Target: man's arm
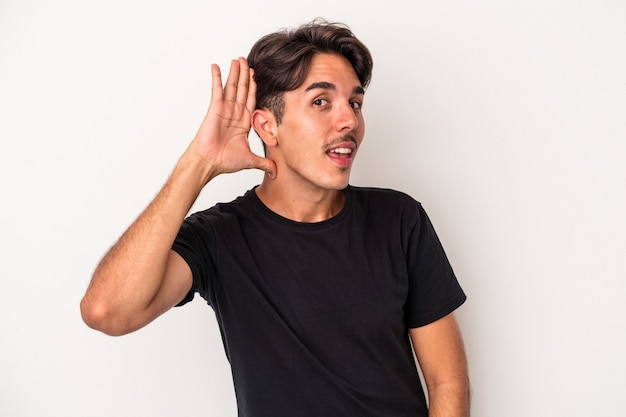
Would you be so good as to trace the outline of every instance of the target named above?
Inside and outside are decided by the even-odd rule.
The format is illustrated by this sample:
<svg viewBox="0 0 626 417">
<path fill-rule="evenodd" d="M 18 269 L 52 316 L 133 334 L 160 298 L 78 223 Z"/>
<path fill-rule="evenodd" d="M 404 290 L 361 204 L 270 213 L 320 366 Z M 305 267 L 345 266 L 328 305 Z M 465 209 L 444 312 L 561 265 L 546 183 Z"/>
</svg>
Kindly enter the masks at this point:
<svg viewBox="0 0 626 417">
<path fill-rule="evenodd" d="M 276 169 L 274 163 L 251 152 L 248 142 L 251 115 L 254 110 L 256 91 L 252 72 L 244 58 L 232 61 L 226 84 L 222 87 L 221 73 L 217 65 L 212 65 L 212 79 L 211 102 L 207 114 L 194 139 L 178 161 L 170 177 L 155 198 L 102 259 L 96 269 L 86 293 L 81 302 L 81 313 L 84 321 L 91 327 L 112 335 L 122 335 L 141 328 L 178 303 L 191 288 L 192 276 L 189 266 L 171 247 L 186 215 L 204 186 L 217 175 L 252 168 L 262 169 L 273 176 Z"/>
<path fill-rule="evenodd" d="M 468 417 L 470 408 L 469 381 L 466 356 L 460 331 L 453 313 L 423 327 L 410 329 L 410 334 L 414 349 L 427 386 L 429 401 L 429 417 Z"/>
</svg>

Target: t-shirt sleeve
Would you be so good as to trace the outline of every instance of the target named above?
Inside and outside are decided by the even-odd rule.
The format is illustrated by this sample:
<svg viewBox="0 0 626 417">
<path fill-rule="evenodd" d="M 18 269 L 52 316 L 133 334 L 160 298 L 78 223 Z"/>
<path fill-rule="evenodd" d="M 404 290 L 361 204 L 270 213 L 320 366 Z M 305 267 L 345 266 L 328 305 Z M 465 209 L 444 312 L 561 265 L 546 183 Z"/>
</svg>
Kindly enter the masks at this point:
<svg viewBox="0 0 626 417">
<path fill-rule="evenodd" d="M 409 290 L 404 310 L 406 327 L 412 328 L 424 326 L 437 320 L 452 312 L 465 302 L 466 296 L 457 279 L 431 222 L 421 204 L 417 203 L 417 214 L 415 223 L 409 235 L 407 249 L 407 262 L 409 277 Z"/>
<path fill-rule="evenodd" d="M 197 213 L 185 219 L 179 231 L 172 248 L 176 252 L 182 257 L 189 266 L 191 270 L 193 279 L 193 283 L 189 292 L 181 302 L 176 306 L 181 306 L 193 300 L 195 292 L 199 293 L 211 305 L 212 291 L 211 277 L 215 277 L 215 252 L 216 248 L 215 241 L 215 234 L 208 218 L 204 213 Z"/>
</svg>

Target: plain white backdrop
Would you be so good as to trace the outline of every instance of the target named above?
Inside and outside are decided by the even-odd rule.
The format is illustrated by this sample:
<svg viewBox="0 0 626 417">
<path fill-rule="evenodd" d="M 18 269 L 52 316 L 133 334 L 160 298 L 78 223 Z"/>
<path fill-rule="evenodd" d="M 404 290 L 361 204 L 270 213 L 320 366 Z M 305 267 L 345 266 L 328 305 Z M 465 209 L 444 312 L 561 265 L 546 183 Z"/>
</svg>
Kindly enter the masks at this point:
<svg viewBox="0 0 626 417">
<path fill-rule="evenodd" d="M 376 62 L 364 109 L 368 129 L 353 174 L 352 184 L 391 187 L 410 193 L 426 206 L 469 299 L 458 312 L 466 342 L 473 386 L 473 417 L 620 417 L 626 414 L 623 377 L 626 372 L 626 220 L 626 5 L 618 0 L 413 1 L 391 0 L 380 2 L 321 0 L 314 2 L 243 0 L 238 2 L 178 1 L 1 0 L 0 5 L 0 233 L 2 245 L 0 269 L 0 415 L 8 417 L 193 416 L 237 416 L 231 378 L 213 313 L 200 297 L 186 307 L 173 310 L 143 330 L 115 339 L 86 328 L 77 309 L 92 271 L 101 256 L 157 192 L 198 127 L 209 103 L 211 62 L 226 67 L 232 57 L 245 56 L 256 39 L 270 31 L 321 17 L 346 22 L 370 48 Z M 203 208 L 235 197 L 260 181 L 262 173 L 252 171 L 219 178 L 207 187 L 194 207 Z"/>
</svg>

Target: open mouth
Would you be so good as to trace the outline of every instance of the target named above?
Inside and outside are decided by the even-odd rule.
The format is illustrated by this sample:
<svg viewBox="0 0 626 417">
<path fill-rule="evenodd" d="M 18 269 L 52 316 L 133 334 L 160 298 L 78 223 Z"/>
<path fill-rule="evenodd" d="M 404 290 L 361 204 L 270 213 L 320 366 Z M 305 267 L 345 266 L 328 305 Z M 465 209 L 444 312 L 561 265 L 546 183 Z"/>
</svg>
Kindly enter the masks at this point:
<svg viewBox="0 0 626 417">
<path fill-rule="evenodd" d="M 353 148 L 341 147 L 337 147 L 339 148 L 332 149 L 327 152 L 327 153 L 332 155 L 331 156 L 342 158 L 349 158 L 353 152 Z"/>
<path fill-rule="evenodd" d="M 326 153 L 333 162 L 337 164 L 341 167 L 348 167 L 351 165 L 356 149 L 355 145 L 352 143 L 345 143 L 345 142 L 327 150 Z"/>
</svg>

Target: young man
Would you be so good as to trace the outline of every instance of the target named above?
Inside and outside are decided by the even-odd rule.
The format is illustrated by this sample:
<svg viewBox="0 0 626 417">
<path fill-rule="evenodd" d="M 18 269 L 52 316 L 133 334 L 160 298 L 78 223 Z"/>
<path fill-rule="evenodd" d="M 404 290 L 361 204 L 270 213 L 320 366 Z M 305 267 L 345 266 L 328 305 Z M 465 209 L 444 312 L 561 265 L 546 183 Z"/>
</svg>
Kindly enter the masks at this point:
<svg viewBox="0 0 626 417">
<path fill-rule="evenodd" d="M 469 415 L 467 367 L 461 336 L 452 312 L 466 300 L 421 204 L 404 194 L 389 190 L 350 187 L 350 170 L 365 133 L 361 109 L 373 66 L 369 51 L 345 26 L 317 21 L 294 30 L 269 34 L 255 44 L 248 58 L 233 60 L 224 88 L 219 67 L 212 65 L 213 88 L 209 110 L 195 137 L 158 195 L 99 263 L 80 308 L 88 326 L 119 336 L 139 329 L 175 305 L 189 302 L 198 291 L 214 309 L 231 366 L 240 416 L 379 416 L 383 417 L 418 416 L 460 417 Z M 251 168 L 267 172 L 261 184 L 232 202 L 185 217 L 204 186 L 217 175 Z M 265 158 L 252 153 L 247 142 L 252 127 L 264 142 Z M 415 352 L 427 386 L 430 412 L 420 382 L 412 348 Z"/>
</svg>

